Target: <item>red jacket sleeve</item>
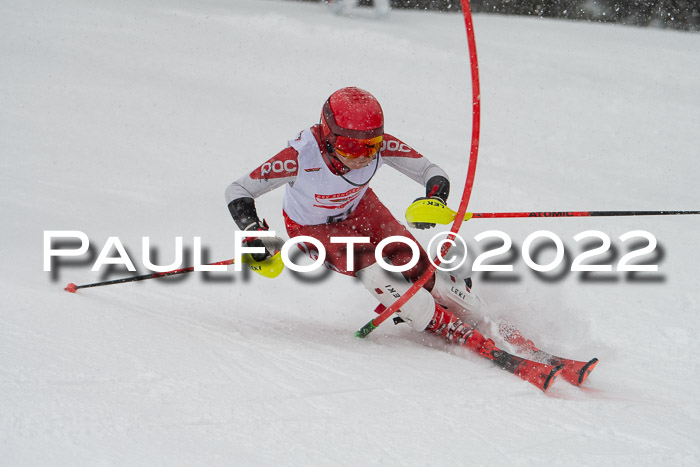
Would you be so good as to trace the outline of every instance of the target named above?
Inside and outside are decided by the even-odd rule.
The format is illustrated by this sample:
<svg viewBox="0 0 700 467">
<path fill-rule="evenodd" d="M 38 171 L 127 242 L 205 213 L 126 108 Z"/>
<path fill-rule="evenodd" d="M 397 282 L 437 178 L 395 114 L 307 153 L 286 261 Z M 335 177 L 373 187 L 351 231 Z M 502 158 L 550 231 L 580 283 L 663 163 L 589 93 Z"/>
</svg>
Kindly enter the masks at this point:
<svg viewBox="0 0 700 467">
<path fill-rule="evenodd" d="M 435 176 L 440 176 L 449 179 L 446 172 L 417 151 L 399 139 L 392 135 L 385 133 L 381 153 L 384 162 L 410 178 L 425 186 L 430 179 Z"/>
<path fill-rule="evenodd" d="M 226 198 L 227 204 L 238 198 L 248 197 L 254 199 L 274 189 L 295 181 L 298 171 L 298 153 L 293 147 L 287 147 L 255 169 L 240 178 L 229 185 L 226 190 Z"/>
</svg>

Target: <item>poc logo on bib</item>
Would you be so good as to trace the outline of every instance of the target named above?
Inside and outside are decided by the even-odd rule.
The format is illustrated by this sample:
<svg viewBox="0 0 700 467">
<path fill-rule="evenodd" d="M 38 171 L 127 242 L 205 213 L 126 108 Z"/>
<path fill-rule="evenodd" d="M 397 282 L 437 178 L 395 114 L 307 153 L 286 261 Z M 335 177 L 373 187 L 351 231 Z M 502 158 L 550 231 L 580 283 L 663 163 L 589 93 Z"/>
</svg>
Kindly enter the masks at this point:
<svg viewBox="0 0 700 467">
<path fill-rule="evenodd" d="M 285 160 L 287 161 L 276 160 L 276 161 L 264 163 L 261 167 L 261 175 L 264 176 L 270 173 L 285 173 L 283 172 L 294 173 L 297 169 L 297 164 L 295 160 Z"/>
</svg>

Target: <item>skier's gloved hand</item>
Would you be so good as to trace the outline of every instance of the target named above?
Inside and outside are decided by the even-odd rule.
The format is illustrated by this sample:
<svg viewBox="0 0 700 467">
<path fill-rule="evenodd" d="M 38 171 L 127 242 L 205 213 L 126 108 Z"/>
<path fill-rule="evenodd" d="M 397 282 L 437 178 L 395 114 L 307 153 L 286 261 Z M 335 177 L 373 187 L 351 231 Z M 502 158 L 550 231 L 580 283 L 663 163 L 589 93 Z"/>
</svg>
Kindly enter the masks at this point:
<svg viewBox="0 0 700 467">
<path fill-rule="evenodd" d="M 448 179 L 441 175 L 435 175 L 428 180 L 426 184 L 426 193 L 425 197 L 417 198 L 414 202 L 419 200 L 428 199 L 439 203 L 445 206 L 450 190 L 450 183 Z M 409 227 L 423 230 L 435 227 L 435 223 L 416 222 L 418 223 L 409 223 Z"/>
<path fill-rule="evenodd" d="M 408 222 L 409 227 L 422 230 L 426 230 L 435 227 L 436 225 L 435 223 L 417 222 Z M 437 196 L 432 196 L 430 197 L 420 197 L 415 199 L 414 202 L 421 200 L 430 200 L 443 205 L 445 204 L 445 201 L 441 198 Z"/>
<path fill-rule="evenodd" d="M 260 253 L 252 253 L 250 254 L 253 260 L 259 262 L 263 261 L 268 258 L 273 256 L 280 251 L 284 243 L 283 239 L 279 237 L 259 237 L 251 236 L 243 239 L 243 245 L 250 247 L 261 247 L 265 248 L 265 251 Z M 260 220 L 255 222 L 245 228 L 244 231 L 265 231 L 269 230 L 269 226 L 264 219 L 261 224 Z"/>
</svg>

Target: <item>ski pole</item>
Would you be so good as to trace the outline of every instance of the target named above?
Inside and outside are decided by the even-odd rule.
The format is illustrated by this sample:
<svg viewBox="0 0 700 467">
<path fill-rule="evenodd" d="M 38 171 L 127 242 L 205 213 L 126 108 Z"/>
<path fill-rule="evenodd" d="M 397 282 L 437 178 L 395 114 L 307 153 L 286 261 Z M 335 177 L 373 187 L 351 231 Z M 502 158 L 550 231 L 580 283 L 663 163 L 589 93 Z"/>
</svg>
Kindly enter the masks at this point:
<svg viewBox="0 0 700 467">
<path fill-rule="evenodd" d="M 79 289 L 86 288 L 110 285 L 114 284 L 139 281 L 182 274 L 188 273 L 194 271 L 195 267 L 190 267 L 164 272 L 160 272 L 94 283 L 81 285 L 77 285 L 70 282 L 64 290 L 74 293 Z M 277 252 L 276 254 L 262 261 L 256 261 L 247 253 L 242 255 L 242 262 L 247 264 L 251 270 L 267 278 L 275 278 L 284 270 L 284 263 L 281 257 L 281 253 Z M 235 263 L 234 259 L 230 259 L 222 261 L 208 264 L 208 266 L 221 265 L 229 265 Z"/>
<path fill-rule="evenodd" d="M 65 289 L 67 291 L 74 294 L 78 289 L 96 287 L 122 283 L 139 281 L 182 274 L 188 273 L 194 271 L 194 267 L 190 267 L 164 272 L 159 272 L 124 278 L 81 285 L 77 285 L 73 283 L 69 283 Z M 229 265 L 234 263 L 233 259 L 222 261 L 208 264 L 210 265 Z"/>
<path fill-rule="evenodd" d="M 682 211 L 678 210 L 660 211 L 649 211 L 634 210 L 630 211 L 557 211 L 482 213 L 465 213 L 464 221 L 474 218 L 512 218 L 535 217 L 587 217 L 610 216 L 642 216 L 665 215 L 687 215 L 700 214 L 700 211 Z M 410 205 L 406 212 L 406 218 L 408 222 L 420 222 L 442 224 L 448 224 L 456 218 L 458 213 L 452 210 L 444 204 L 438 201 L 430 199 L 420 199 Z"/>
<path fill-rule="evenodd" d="M 471 218 L 503 218 L 526 217 L 587 217 L 610 216 L 642 216 L 665 215 L 677 215 L 700 214 L 700 211 L 574 211 L 570 212 L 516 212 L 494 213 L 467 213 L 467 215 L 471 214 Z"/>
</svg>

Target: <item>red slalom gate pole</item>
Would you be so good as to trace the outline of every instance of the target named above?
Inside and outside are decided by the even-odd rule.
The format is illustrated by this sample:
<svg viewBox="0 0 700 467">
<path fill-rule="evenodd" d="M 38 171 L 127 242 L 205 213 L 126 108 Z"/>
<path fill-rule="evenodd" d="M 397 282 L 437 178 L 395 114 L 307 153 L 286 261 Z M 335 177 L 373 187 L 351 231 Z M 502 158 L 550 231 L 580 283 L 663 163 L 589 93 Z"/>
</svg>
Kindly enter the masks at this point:
<svg viewBox="0 0 700 467">
<path fill-rule="evenodd" d="M 69 283 L 65 289 L 67 291 L 74 294 L 78 289 L 96 287 L 128 282 L 132 282 L 163 277 L 188 273 L 194 271 L 195 267 L 189 267 L 165 272 L 160 272 L 125 278 L 81 285 L 77 285 L 73 283 Z M 234 264 L 234 259 L 217 262 L 208 264 L 209 266 L 214 265 L 227 265 Z"/>
<path fill-rule="evenodd" d="M 447 239 L 454 240 L 464 219 L 471 194 L 475 176 L 479 144 L 480 122 L 480 90 L 476 46 L 470 4 L 468 0 L 461 0 L 462 10 L 465 22 L 471 69 L 473 114 L 471 145 L 468 171 L 459 209 Z M 419 279 L 409 289 L 405 294 L 380 314 L 354 333 L 356 337 L 364 338 L 414 296 L 418 291 L 432 276 L 440 262 L 439 254 Z M 450 247 L 449 242 L 445 242 L 441 252 L 441 258 L 445 256 Z"/>
</svg>

